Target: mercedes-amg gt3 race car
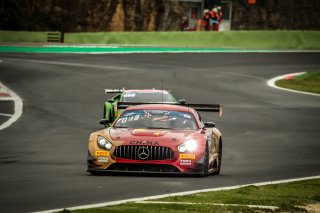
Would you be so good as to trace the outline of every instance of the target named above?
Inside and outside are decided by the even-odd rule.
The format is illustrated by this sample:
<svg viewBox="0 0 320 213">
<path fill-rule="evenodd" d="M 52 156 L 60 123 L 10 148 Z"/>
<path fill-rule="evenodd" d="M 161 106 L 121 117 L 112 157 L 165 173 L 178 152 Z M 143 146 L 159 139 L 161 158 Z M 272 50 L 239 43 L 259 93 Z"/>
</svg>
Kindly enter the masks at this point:
<svg viewBox="0 0 320 213">
<path fill-rule="evenodd" d="M 135 172 L 158 173 L 193 174 L 199 174 L 203 176 L 211 173 L 216 174 L 220 173 L 222 154 L 222 135 L 213 122 L 203 122 L 199 114 L 195 109 L 199 111 L 212 111 L 221 113 L 222 109 L 220 105 L 205 105 L 193 104 L 192 108 L 178 105 L 158 104 L 146 104 L 128 107 L 116 120 L 111 126 L 91 134 L 89 139 L 87 163 L 87 171 L 94 175 L 103 172 Z M 104 124 L 109 121 L 101 119 L 100 123 Z"/>
<path fill-rule="evenodd" d="M 120 89 L 105 89 L 105 93 L 108 94 L 116 94 L 116 95 L 107 100 L 104 105 L 103 113 L 103 117 L 104 119 L 108 119 L 111 123 L 120 115 L 123 110 L 119 110 L 117 106 L 118 102 L 123 102 L 144 103 L 170 103 L 168 104 L 174 103 L 185 103 L 184 99 L 179 100 L 179 102 L 175 99 L 175 98 L 170 92 L 166 90 L 146 89 L 139 89 L 132 90 Z"/>
</svg>

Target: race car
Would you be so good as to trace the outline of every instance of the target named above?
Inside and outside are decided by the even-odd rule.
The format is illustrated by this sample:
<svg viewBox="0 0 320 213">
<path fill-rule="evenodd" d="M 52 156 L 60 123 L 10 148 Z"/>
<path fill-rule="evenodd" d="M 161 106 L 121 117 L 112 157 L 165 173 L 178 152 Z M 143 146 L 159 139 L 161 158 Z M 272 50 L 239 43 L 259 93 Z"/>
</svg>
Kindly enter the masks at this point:
<svg viewBox="0 0 320 213">
<path fill-rule="evenodd" d="M 190 104 L 191 107 L 172 104 L 147 104 L 143 105 L 129 106 L 115 121 L 111 126 L 91 134 L 89 138 L 87 164 L 87 172 L 93 175 L 99 174 L 105 172 L 129 172 L 181 174 L 197 174 L 204 176 L 211 174 L 219 174 L 221 169 L 222 149 L 222 136 L 219 130 L 215 126 L 215 122 L 204 122 L 197 111 L 205 111 L 218 112 L 222 113 L 222 109 L 221 105 L 210 105 Z M 103 119 L 99 122 L 104 125 L 109 120 Z"/>
<path fill-rule="evenodd" d="M 146 89 L 127 90 L 125 89 L 105 89 L 105 93 L 108 94 L 116 94 L 116 95 L 106 101 L 104 105 L 103 112 L 103 117 L 104 119 L 108 119 L 111 124 L 115 119 L 115 118 L 119 116 L 123 110 L 119 110 L 117 107 L 118 102 L 148 103 L 185 103 L 184 99 L 179 100 L 179 102 L 175 99 L 175 98 L 170 92 L 166 90 Z"/>
</svg>

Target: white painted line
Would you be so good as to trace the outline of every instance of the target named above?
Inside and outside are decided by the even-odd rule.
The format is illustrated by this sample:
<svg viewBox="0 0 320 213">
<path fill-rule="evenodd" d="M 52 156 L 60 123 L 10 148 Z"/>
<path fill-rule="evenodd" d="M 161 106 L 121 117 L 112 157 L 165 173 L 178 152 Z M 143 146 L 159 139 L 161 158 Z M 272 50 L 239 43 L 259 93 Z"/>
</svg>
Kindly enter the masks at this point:
<svg viewBox="0 0 320 213">
<path fill-rule="evenodd" d="M 81 50 L 86 48 L 86 47 L 80 46 L 73 46 L 71 47 L 76 48 L 80 49 L 76 51 L 72 50 L 69 50 L 59 51 L 60 46 L 55 46 L 51 48 L 57 48 L 57 51 L 48 50 L 34 51 L 21 51 L 26 53 L 31 52 L 41 53 L 56 54 L 62 54 L 60 53 L 67 54 L 113 54 L 150 54 L 155 53 L 153 54 L 171 53 L 169 54 L 176 53 L 182 54 L 185 53 L 219 53 L 219 54 L 224 53 L 272 53 L 320 53 L 320 50 L 240 50 L 242 49 L 234 50 L 230 50 L 222 49 L 212 50 L 208 49 L 200 50 L 185 49 L 181 50 L 164 50 L 166 49 L 160 50 L 132 50 L 126 51 L 128 50 L 120 51 L 113 51 L 109 50 L 101 51 L 93 52 L 95 51 L 87 51 Z M 109 49 L 120 49 L 120 47 L 113 47 Z M 104 47 L 98 47 L 101 49 Z M 70 47 L 65 47 L 68 48 Z"/>
<path fill-rule="evenodd" d="M 61 48 L 120 48 L 117 46 L 109 45 L 111 46 L 103 45 L 45 45 L 42 47 L 46 47 Z"/>
<path fill-rule="evenodd" d="M 108 206 L 118 205 L 130 202 L 137 202 L 149 200 L 159 199 L 168 197 L 190 195 L 199 193 L 208 192 L 219 191 L 236 189 L 248 186 L 260 186 L 278 184 L 293 182 L 305 180 L 309 180 L 316 179 L 320 178 L 320 175 L 316 176 L 315 176 L 300 178 L 290 179 L 284 180 L 256 183 L 241 185 L 231 186 L 227 187 L 213 188 L 198 190 L 188 191 L 169 194 L 165 194 L 152 196 L 136 198 L 122 200 L 107 202 L 99 203 L 95 204 L 85 205 L 73 207 L 64 208 L 47 210 L 43 211 L 35 212 L 38 213 L 44 213 L 59 212 L 65 210 L 63 209 L 72 210 L 87 209 L 103 207 Z"/>
<path fill-rule="evenodd" d="M 138 51 L 120 51 L 112 52 L 114 51 L 88 52 L 83 52 L 79 51 L 75 52 L 70 51 L 60 52 L 51 52 L 41 51 L 41 53 L 53 53 L 80 54 L 98 54 L 96 55 L 103 54 L 143 54 L 147 53 L 149 54 L 156 53 L 154 54 L 169 53 L 198 53 L 220 53 L 218 54 L 225 53 L 275 53 L 319 53 L 320 51 L 320 50 L 269 50 L 175 50 L 177 51 L 169 50 L 163 50 L 149 51 L 151 50 L 142 51 L 136 50 Z"/>
<path fill-rule="evenodd" d="M 0 93 L 2 93 L 6 94 L 7 92 L 4 88 L 0 88 Z"/>
<path fill-rule="evenodd" d="M 133 69 L 137 70 L 141 70 L 142 69 L 137 69 L 130 67 L 113 66 L 101 65 L 88 64 L 80 63 L 65 62 L 55 61 L 38 60 L 26 59 L 8 58 L 6 58 L 8 62 L 9 61 L 18 61 L 30 63 L 36 63 L 54 65 L 72 66 L 81 67 L 98 68 L 103 69 L 122 70 L 133 70 Z"/>
<path fill-rule="evenodd" d="M 139 201 L 134 203 L 141 204 L 170 204 L 187 205 L 204 205 L 221 206 L 237 206 L 239 207 L 244 206 L 252 208 L 267 209 L 274 211 L 279 209 L 279 207 L 275 206 L 269 206 L 259 205 L 255 205 L 237 204 L 229 204 L 211 203 L 202 203 L 184 202 L 170 202 L 152 201 Z"/>
<path fill-rule="evenodd" d="M 16 99 L 13 97 L 0 97 L 0 101 L 13 101 Z M 0 86 L 1 86 L 1 85 L 0 84 Z"/>
<path fill-rule="evenodd" d="M 0 116 L 12 117 L 12 115 L 10 114 L 0 113 Z"/>
<path fill-rule="evenodd" d="M 275 77 L 269 80 L 268 79 L 267 85 L 274 88 L 282 90 L 287 91 L 303 94 L 311 95 L 316 96 L 320 96 L 320 94 L 313 93 L 300 91 L 284 88 L 276 86 L 275 83 L 277 81 L 285 78 L 289 76 L 295 76 L 304 74 L 306 72 L 299 72 L 295 73 L 287 74 Z"/>
<path fill-rule="evenodd" d="M 2 130 L 8 127 L 18 120 L 22 114 L 23 107 L 23 103 L 21 98 L 15 93 L 0 82 L 0 88 L 2 88 L 6 90 L 9 93 L 10 97 L 11 95 L 10 100 L 14 101 L 14 113 L 11 118 L 4 123 L 0 125 L 0 130 Z M 4 100 L 7 98 L 3 98 L 0 100 Z"/>
</svg>

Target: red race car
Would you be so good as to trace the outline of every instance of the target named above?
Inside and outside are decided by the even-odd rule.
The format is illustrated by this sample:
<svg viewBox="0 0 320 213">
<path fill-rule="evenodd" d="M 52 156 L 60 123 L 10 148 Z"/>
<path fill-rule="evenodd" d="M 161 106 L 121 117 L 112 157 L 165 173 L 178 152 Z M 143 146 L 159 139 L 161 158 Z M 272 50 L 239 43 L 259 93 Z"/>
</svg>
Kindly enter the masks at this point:
<svg viewBox="0 0 320 213">
<path fill-rule="evenodd" d="M 221 105 L 187 104 L 184 106 L 172 104 L 146 104 L 144 105 L 129 106 L 115 121 L 111 126 L 105 129 L 95 132 L 90 135 L 88 147 L 87 171 L 94 175 L 103 172 L 129 172 L 164 173 L 187 174 L 199 174 L 203 176 L 210 174 L 220 174 L 222 154 L 222 135 L 213 122 L 203 122 L 199 114 L 196 110 L 201 111 L 209 111 L 222 112 Z M 109 122 L 104 119 L 99 122 L 104 125 Z"/>
</svg>

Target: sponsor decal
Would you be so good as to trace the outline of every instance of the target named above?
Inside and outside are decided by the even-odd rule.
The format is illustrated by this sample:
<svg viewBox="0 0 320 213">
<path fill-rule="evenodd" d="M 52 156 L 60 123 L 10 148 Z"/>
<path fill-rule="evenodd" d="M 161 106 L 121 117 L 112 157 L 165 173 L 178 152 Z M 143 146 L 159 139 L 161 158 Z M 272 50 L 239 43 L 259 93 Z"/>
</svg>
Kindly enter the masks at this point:
<svg viewBox="0 0 320 213">
<path fill-rule="evenodd" d="M 125 97 L 135 97 L 137 95 L 134 93 L 126 93 L 122 95 Z"/>
<path fill-rule="evenodd" d="M 98 157 L 98 162 L 101 163 L 107 163 L 109 160 L 109 158 L 107 157 Z"/>
<path fill-rule="evenodd" d="M 180 165 L 191 165 L 192 161 L 190 160 L 180 160 Z"/>
<path fill-rule="evenodd" d="M 166 115 L 170 114 L 170 112 L 165 110 L 149 110 L 147 111 L 154 115 L 162 115 L 160 114 Z"/>
<path fill-rule="evenodd" d="M 191 116 L 187 114 L 185 114 L 182 116 L 188 119 L 191 119 Z"/>
<path fill-rule="evenodd" d="M 101 156 L 108 157 L 109 155 L 109 151 L 96 151 L 95 154 L 97 156 Z"/>
<path fill-rule="evenodd" d="M 117 121 L 117 123 L 121 123 L 124 124 L 125 123 L 134 121 L 139 120 L 139 117 L 141 116 L 138 115 L 127 117 L 126 116 L 125 114 L 123 118 L 119 118 Z"/>
<path fill-rule="evenodd" d="M 122 116 L 127 117 L 134 115 L 136 115 L 136 113 L 135 112 L 129 112 L 127 113 Z"/>
<path fill-rule="evenodd" d="M 187 159 L 194 160 L 195 158 L 195 154 L 180 154 L 180 159 Z"/>
<path fill-rule="evenodd" d="M 146 145 L 155 146 L 159 146 L 160 145 L 159 142 L 153 141 L 132 141 L 131 140 L 130 145 Z"/>
</svg>

